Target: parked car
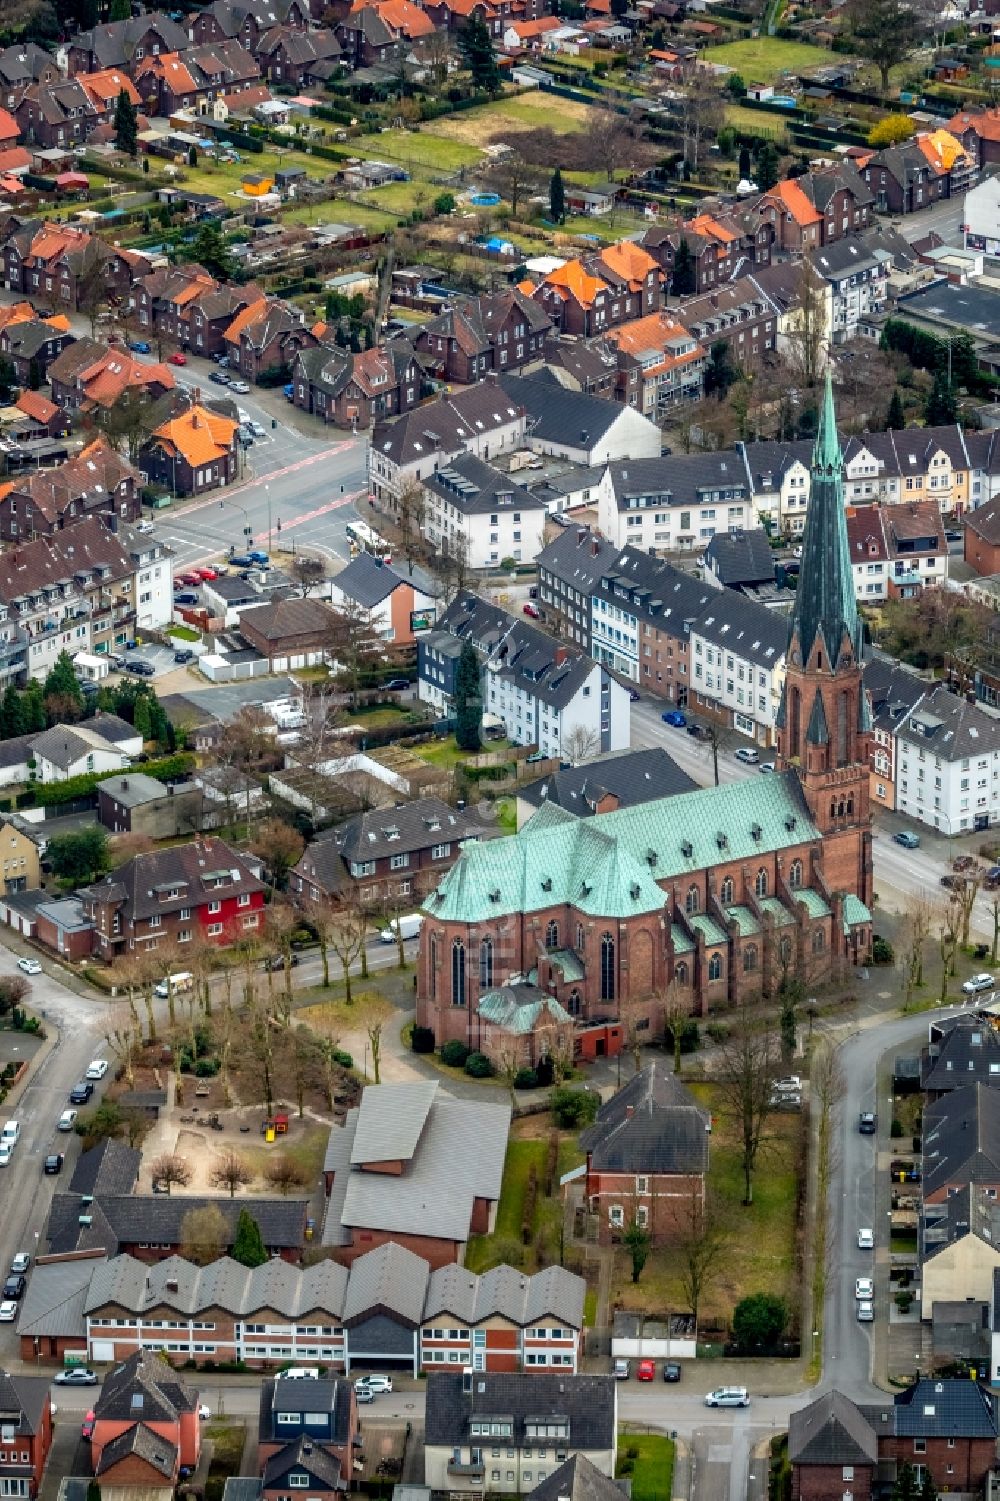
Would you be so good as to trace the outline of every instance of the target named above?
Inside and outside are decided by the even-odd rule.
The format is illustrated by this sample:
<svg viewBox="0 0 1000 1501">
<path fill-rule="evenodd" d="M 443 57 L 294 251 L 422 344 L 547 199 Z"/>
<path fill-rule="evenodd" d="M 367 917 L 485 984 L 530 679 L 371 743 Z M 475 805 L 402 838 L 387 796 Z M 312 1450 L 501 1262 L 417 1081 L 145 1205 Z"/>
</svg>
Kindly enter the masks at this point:
<svg viewBox="0 0 1000 1501">
<path fill-rule="evenodd" d="M 26 1289 L 26 1278 L 20 1274 L 12 1274 L 7 1277 L 3 1285 L 2 1296 L 5 1299 L 19 1300 L 23 1295 Z"/>
<path fill-rule="evenodd" d="M 43 1174 L 48 1175 L 57 1175 L 61 1172 L 64 1160 L 63 1154 L 59 1153 L 54 1153 L 46 1156 L 43 1165 Z"/>
<path fill-rule="evenodd" d="M 70 1093 L 69 1098 L 70 1104 L 77 1105 L 88 1103 L 94 1091 L 94 1085 L 86 1079 L 74 1085 Z"/>
<path fill-rule="evenodd" d="M 17 961 L 17 967 L 26 974 L 31 975 L 37 975 L 42 973 L 42 966 L 38 960 L 30 957 L 24 957 Z"/>
<path fill-rule="evenodd" d="M 626 1380 L 630 1378 L 631 1372 L 630 1362 L 626 1359 L 622 1358 L 616 1358 L 613 1363 L 613 1374 L 616 1380 Z"/>
<path fill-rule="evenodd" d="M 767 774 L 774 773 L 776 769 L 775 762 L 763 762 L 759 764 L 758 769 L 760 773 Z"/>
<path fill-rule="evenodd" d="M 739 747 L 735 753 L 735 758 L 744 764 L 749 765 L 757 765 L 759 761 L 759 754 L 757 750 L 751 747 Z"/>
<path fill-rule="evenodd" d="M 793 1093 L 801 1093 L 802 1083 L 801 1077 L 797 1075 L 788 1075 L 781 1077 L 774 1081 L 772 1087 L 772 1091 L 778 1093 L 786 1092 Z"/>
<path fill-rule="evenodd" d="M 874 1322 L 874 1314 L 873 1303 L 869 1300 L 862 1300 L 857 1303 L 857 1320 L 860 1322 Z"/>
<path fill-rule="evenodd" d="M 873 1279 L 869 1277 L 860 1277 L 856 1279 L 855 1288 L 855 1296 L 857 1300 L 870 1299 L 874 1296 L 874 1286 Z"/>
<path fill-rule="evenodd" d="M 57 1122 L 57 1129 L 59 1132 L 68 1133 L 73 1130 L 78 1117 L 78 1112 L 74 1109 L 67 1109 L 62 1112 Z"/>
<path fill-rule="evenodd" d="M 176 665 L 186 665 L 195 659 L 195 653 L 190 649 L 183 649 L 175 651 L 173 659 Z"/>
<path fill-rule="evenodd" d="M 0 1322 L 12 1322 L 18 1317 L 18 1305 L 16 1301 L 10 1300 L 5 1300 L 0 1303 Z"/>
<path fill-rule="evenodd" d="M 87 1414 L 81 1426 L 81 1437 L 88 1440 L 92 1438 L 96 1421 L 96 1415 L 92 1409 Z"/>
<path fill-rule="evenodd" d="M 268 567 L 269 563 L 269 557 L 268 553 L 258 549 L 251 549 L 247 555 L 252 566 Z"/>
<path fill-rule="evenodd" d="M 909 850 L 915 849 L 920 846 L 920 839 L 917 834 L 905 830 L 898 833 L 893 836 L 894 842 Z"/>
<path fill-rule="evenodd" d="M 355 1399 L 358 1404 L 365 1404 L 374 1403 L 376 1394 L 374 1391 L 366 1387 L 355 1392 Z"/>
<path fill-rule="evenodd" d="M 185 366 L 187 363 L 187 356 L 180 351 L 176 351 L 168 357 L 168 362 L 175 366 Z"/>
<path fill-rule="evenodd" d="M 965 883 L 964 879 L 960 876 L 949 873 L 946 873 L 940 877 L 940 884 L 947 889 L 957 890 L 961 890 Z"/>
<path fill-rule="evenodd" d="M 248 425 L 253 436 L 258 439 L 266 437 L 266 429 L 261 423 L 251 420 Z"/>
<path fill-rule="evenodd" d="M 876 1134 L 877 1128 L 877 1116 L 875 1112 L 864 1111 L 859 1114 L 859 1120 L 858 1129 L 860 1134 Z"/>
<path fill-rule="evenodd" d="M 984 885 L 987 890 L 994 890 L 1000 887 L 1000 866 L 993 866 L 988 870 L 984 879 Z"/>
<path fill-rule="evenodd" d="M 12 1259 L 10 1270 L 11 1274 L 23 1274 L 27 1272 L 31 1263 L 31 1257 L 30 1253 L 24 1252 L 18 1252 Z"/>
<path fill-rule="evenodd" d="M 390 679 L 384 686 L 385 690 L 392 692 L 404 691 L 412 685 L 408 679 L 400 677 Z"/>
<path fill-rule="evenodd" d="M 98 1384 L 98 1377 L 93 1371 L 85 1367 L 73 1367 L 57 1372 L 53 1378 L 54 1384 L 73 1386 L 92 1386 Z"/>
<path fill-rule="evenodd" d="M 227 387 L 229 383 L 228 378 L 223 372 L 217 369 L 209 373 L 209 380 L 213 383 Z"/>
<path fill-rule="evenodd" d="M 230 566 L 239 569 L 248 569 L 254 566 L 254 559 L 248 555 L 237 555 L 233 554 L 228 560 Z"/>
<path fill-rule="evenodd" d="M 687 723 L 686 716 L 679 710 L 662 711 L 661 718 L 663 722 L 673 727 L 684 728 Z"/>
<path fill-rule="evenodd" d="M 858 1229 L 857 1243 L 859 1249 L 866 1250 L 874 1250 L 874 1233 L 872 1228 L 863 1227 Z"/>
<path fill-rule="evenodd" d="M 89 1065 L 86 1071 L 85 1078 L 88 1080 L 102 1080 L 107 1073 L 109 1066 L 107 1060 L 99 1059 L 95 1059 Z"/>
<path fill-rule="evenodd" d="M 681 1366 L 677 1362 L 668 1360 L 664 1362 L 663 1369 L 663 1380 L 666 1382 L 680 1382 L 682 1374 Z"/>
<path fill-rule="evenodd" d="M 0 1145 L 5 1145 L 12 1149 L 18 1142 L 20 1135 L 20 1123 L 15 1118 L 5 1123 L 0 1133 Z"/>
<path fill-rule="evenodd" d="M 536 605 L 529 601 L 524 603 L 523 608 L 523 613 L 533 619 L 540 619 L 540 612 Z"/>
<path fill-rule="evenodd" d="M 996 983 L 992 974 L 985 972 L 981 972 L 971 977 L 962 984 L 962 991 L 967 994 L 973 994 L 993 989 Z"/>
<path fill-rule="evenodd" d="M 269 956 L 265 963 L 265 971 L 278 972 L 283 970 L 285 966 L 283 955 L 279 954 Z M 293 952 L 290 957 L 291 967 L 294 967 L 300 964 L 300 956 Z"/>
<path fill-rule="evenodd" d="M 190 591 L 183 591 L 174 595 L 174 603 L 182 605 L 198 605 L 198 595 Z"/>
<path fill-rule="evenodd" d="M 141 354 L 149 354 L 151 351 L 151 346 L 147 341 L 141 340 L 133 340 L 128 343 L 128 348 L 130 352 Z"/>
<path fill-rule="evenodd" d="M 655 1379 L 656 1371 L 655 1362 L 650 1359 L 643 1359 L 639 1361 L 637 1369 L 637 1379 L 640 1381 L 651 1381 Z"/>
<path fill-rule="evenodd" d="M 236 394 L 249 394 L 251 389 L 249 384 L 241 379 L 230 379 L 229 384 L 231 390 Z"/>
<path fill-rule="evenodd" d="M 373 1374 L 359 1377 L 355 1382 L 355 1392 L 361 1389 L 367 1389 L 376 1393 L 391 1393 L 393 1389 L 392 1378 L 381 1374 Z"/>
</svg>

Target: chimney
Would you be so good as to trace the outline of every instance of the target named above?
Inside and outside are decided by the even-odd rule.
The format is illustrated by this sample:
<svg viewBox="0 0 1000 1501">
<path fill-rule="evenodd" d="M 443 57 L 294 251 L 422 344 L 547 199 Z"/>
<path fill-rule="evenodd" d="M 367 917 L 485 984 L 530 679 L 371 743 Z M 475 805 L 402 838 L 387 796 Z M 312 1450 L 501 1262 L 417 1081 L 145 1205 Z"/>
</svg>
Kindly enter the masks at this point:
<svg viewBox="0 0 1000 1501">
<path fill-rule="evenodd" d="M 627 1120 L 633 1118 L 634 1114 L 634 1107 L 630 1104 L 626 1106 L 625 1117 Z"/>
<path fill-rule="evenodd" d="M 567 648 L 561 645 L 556 648 L 554 659 L 554 665 L 557 667 L 562 665 L 567 659 Z"/>
<path fill-rule="evenodd" d="M 598 539 L 594 538 L 591 543 L 591 555 L 594 557 L 598 557 L 600 550 L 600 543 Z"/>
<path fill-rule="evenodd" d="M 127 791 L 129 784 L 127 779 L 123 777 L 121 784 L 121 791 Z"/>
</svg>

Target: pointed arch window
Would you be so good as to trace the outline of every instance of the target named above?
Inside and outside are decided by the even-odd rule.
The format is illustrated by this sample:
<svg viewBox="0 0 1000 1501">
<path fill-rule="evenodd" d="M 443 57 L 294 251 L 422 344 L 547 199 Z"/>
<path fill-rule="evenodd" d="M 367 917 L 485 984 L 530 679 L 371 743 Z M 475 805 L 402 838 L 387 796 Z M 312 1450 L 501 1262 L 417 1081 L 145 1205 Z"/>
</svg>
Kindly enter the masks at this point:
<svg viewBox="0 0 1000 1501">
<path fill-rule="evenodd" d="M 545 946 L 547 950 L 553 950 L 559 948 L 559 929 L 558 924 L 554 919 L 547 924 L 545 939 Z"/>
<path fill-rule="evenodd" d="M 681 961 L 675 965 L 675 977 L 679 985 L 687 985 L 689 980 L 689 974 L 687 962 Z"/>
<path fill-rule="evenodd" d="M 583 924 L 578 923 L 576 929 L 576 940 L 575 947 L 577 953 L 582 953 L 585 946 L 585 934 Z"/>
<path fill-rule="evenodd" d="M 743 969 L 745 974 L 750 974 L 756 971 L 758 963 L 758 953 L 757 946 L 753 944 L 749 944 L 744 948 L 743 955 Z"/>
<path fill-rule="evenodd" d="M 698 913 L 700 909 L 700 894 L 697 885 L 692 885 L 688 890 L 685 901 L 685 907 L 686 911 L 689 915 Z"/>
<path fill-rule="evenodd" d="M 492 939 L 487 937 L 480 942 L 479 971 L 479 981 L 481 990 L 487 989 L 493 986 L 494 964 L 494 949 Z"/>
<path fill-rule="evenodd" d="M 733 881 L 731 877 L 726 877 L 723 881 L 720 890 L 720 901 L 723 906 L 728 906 L 733 903 L 734 893 Z"/>
<path fill-rule="evenodd" d="M 786 965 L 792 960 L 793 946 L 792 941 L 790 937 L 786 936 L 780 940 L 779 947 L 779 954 L 782 963 Z"/>
<path fill-rule="evenodd" d="M 581 1004 L 581 998 L 578 990 L 574 989 L 570 994 L 567 1003 L 567 1009 L 569 1014 L 575 1017 L 580 1014 Z"/>
<path fill-rule="evenodd" d="M 820 928 L 813 930 L 812 939 L 812 949 L 813 953 L 822 953 L 825 949 L 825 932 Z"/>
<path fill-rule="evenodd" d="M 709 960 L 708 967 L 708 977 L 709 981 L 716 981 L 720 979 L 722 975 L 722 959 L 720 954 L 714 953 Z"/>
<path fill-rule="evenodd" d="M 452 944 L 451 967 L 451 995 L 452 1005 L 456 1007 L 466 1007 L 466 955 L 465 944 L 457 938 Z"/>
<path fill-rule="evenodd" d="M 768 893 L 768 877 L 766 869 L 762 867 L 758 870 L 755 880 L 755 892 L 758 897 L 766 897 Z"/>
<path fill-rule="evenodd" d="M 437 987 L 438 945 L 438 937 L 435 933 L 430 939 L 429 952 L 429 986 L 431 1000 L 437 1000 Z"/>
<path fill-rule="evenodd" d="M 615 942 L 613 935 L 609 932 L 605 932 L 602 936 L 601 943 L 601 1001 L 607 1001 L 614 1000 L 616 995 Z"/>
<path fill-rule="evenodd" d="M 788 883 L 791 889 L 799 889 L 802 884 L 803 870 L 802 861 L 798 859 L 794 859 L 789 868 Z"/>
</svg>

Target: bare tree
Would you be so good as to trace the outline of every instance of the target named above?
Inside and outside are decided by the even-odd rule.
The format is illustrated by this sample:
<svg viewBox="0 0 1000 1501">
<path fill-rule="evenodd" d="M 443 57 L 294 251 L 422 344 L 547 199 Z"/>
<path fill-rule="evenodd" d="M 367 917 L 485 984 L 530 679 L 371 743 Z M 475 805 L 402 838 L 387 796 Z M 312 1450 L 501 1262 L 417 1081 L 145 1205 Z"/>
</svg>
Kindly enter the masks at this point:
<svg viewBox="0 0 1000 1501">
<path fill-rule="evenodd" d="M 141 1044 L 140 1030 L 136 1026 L 111 1027 L 105 1035 L 105 1039 L 109 1047 L 119 1060 L 128 1089 L 134 1088 L 134 1062 L 135 1054 Z"/>
<path fill-rule="evenodd" d="M 186 1186 L 190 1183 L 193 1175 L 191 1166 L 185 1158 L 176 1154 L 166 1153 L 154 1159 L 151 1165 L 151 1177 L 154 1184 L 159 1182 L 166 1184 L 168 1197 L 173 1185 Z"/>
<path fill-rule="evenodd" d="M 672 1246 L 681 1266 L 679 1276 L 688 1308 L 694 1317 L 696 1334 L 702 1296 L 713 1275 L 726 1257 L 731 1239 L 731 1228 L 724 1218 L 719 1203 L 694 1186 L 689 1197 Z"/>
<path fill-rule="evenodd" d="M 998 945 L 1000 945 L 1000 893 L 994 893 L 991 902 L 991 912 L 993 924 L 993 938 L 991 952 L 991 964 L 996 965 L 998 961 Z"/>
<path fill-rule="evenodd" d="M 937 925 L 937 939 L 942 968 L 939 1004 L 945 1006 L 948 996 L 948 982 L 955 974 L 957 952 L 959 944 L 959 915 L 953 903 L 938 914 Z"/>
<path fill-rule="evenodd" d="M 439 90 L 448 77 L 453 58 L 452 40 L 446 28 L 438 27 L 425 38 L 423 44 L 423 55 L 435 84 Z"/>
<path fill-rule="evenodd" d="M 521 1070 L 521 1062 L 515 1046 L 506 1046 L 501 1048 L 495 1064 L 496 1075 L 508 1089 L 512 1112 L 516 1110 L 517 1100 L 515 1081 Z"/>
<path fill-rule="evenodd" d="M 207 1266 L 221 1258 L 225 1252 L 229 1239 L 229 1229 L 225 1217 L 217 1204 L 210 1203 L 198 1208 L 193 1208 L 186 1213 L 181 1222 L 180 1255 L 199 1266 Z"/>
<path fill-rule="evenodd" d="M 958 882 L 953 889 L 953 899 L 959 918 L 961 937 L 960 941 L 963 946 L 969 945 L 971 921 L 975 904 L 982 882 L 982 868 L 977 869 L 959 878 Z"/>
<path fill-rule="evenodd" d="M 408 576 L 412 576 L 414 563 L 420 560 L 424 555 L 428 507 L 427 494 L 422 483 L 416 479 L 405 479 L 396 496 L 396 517 L 401 533 L 401 552 L 407 564 Z"/>
<path fill-rule="evenodd" d="M 366 666 L 383 655 L 384 650 L 372 618 L 371 610 L 345 597 L 340 606 L 331 610 L 327 646 L 327 650 L 338 676 L 345 684 L 349 693 L 351 710 L 357 708 L 362 676 Z"/>
<path fill-rule="evenodd" d="M 588 134 L 593 158 L 605 175 L 609 183 L 613 183 L 620 167 L 631 160 L 634 154 L 636 131 L 631 127 L 627 119 L 606 96 L 602 103 L 593 109 Z"/>
<path fill-rule="evenodd" d="M 367 1038 L 372 1062 L 373 1082 L 377 1085 L 381 1083 L 381 1063 L 383 1031 L 394 1011 L 390 1004 L 380 995 L 370 991 L 361 998 L 359 1006 L 359 1018 Z"/>
<path fill-rule="evenodd" d="M 310 899 L 304 905 L 305 917 L 316 934 L 323 970 L 323 986 L 328 989 L 330 984 L 329 957 L 331 934 L 336 924 L 336 916 L 327 901 Z"/>
<path fill-rule="evenodd" d="M 282 1154 L 267 1161 L 264 1168 L 264 1177 L 271 1187 L 278 1190 L 284 1198 L 292 1189 L 302 1187 L 307 1181 L 305 1172 L 302 1167 L 287 1155 Z"/>
<path fill-rule="evenodd" d="M 245 805 L 247 838 L 251 836 L 253 795 L 256 788 L 255 777 L 274 746 L 274 723 L 262 708 L 251 705 L 241 709 L 228 722 L 226 734 L 220 741 L 214 756 L 215 764 L 239 776 Z"/>
<path fill-rule="evenodd" d="M 684 997 L 676 980 L 672 980 L 662 995 L 661 1002 L 663 1017 L 663 1026 L 665 1039 L 669 1035 L 672 1046 L 675 1074 L 679 1079 L 682 1068 L 681 1039 L 684 1024 L 690 1015 L 690 1008 Z"/>
<path fill-rule="evenodd" d="M 753 1016 L 746 1002 L 742 1002 L 735 1014 L 728 1037 L 722 1046 L 722 1068 L 719 1078 L 720 1090 L 724 1106 L 734 1118 L 741 1138 L 741 1162 L 744 1181 L 744 1205 L 753 1203 L 753 1177 L 763 1139 L 764 1129 L 772 1111 L 772 1088 L 780 1062 L 780 1050 L 772 1020 Z"/>
<path fill-rule="evenodd" d="M 512 149 L 497 158 L 491 165 L 486 175 L 487 184 L 504 199 L 510 203 L 512 215 L 516 218 L 519 209 L 530 194 L 540 190 L 543 180 L 539 169 L 525 159 L 518 150 Z"/>
<path fill-rule="evenodd" d="M 704 69 L 694 68 L 684 88 L 680 107 L 682 134 L 685 160 L 693 173 L 697 174 L 702 143 L 706 136 L 714 132 L 723 121 L 723 101 L 715 82 Z"/>
<path fill-rule="evenodd" d="M 271 816 L 260 824 L 254 837 L 250 842 L 250 848 L 263 862 L 270 878 L 272 886 L 279 891 L 284 891 L 287 887 L 289 873 L 298 861 L 305 849 L 305 840 L 299 830 L 283 818 Z"/>
<path fill-rule="evenodd" d="M 561 738 L 561 748 L 563 757 L 575 766 L 579 765 L 591 759 L 600 749 L 600 732 L 578 723 Z"/>
<path fill-rule="evenodd" d="M 785 336 L 788 346 L 790 363 L 795 374 L 811 388 L 817 384 L 825 364 L 826 351 L 830 335 L 827 318 L 827 287 L 808 260 L 802 260 L 797 273 L 795 293 L 796 305 L 791 311 L 792 317 L 788 319 Z"/>
<path fill-rule="evenodd" d="M 368 929 L 368 919 L 366 913 L 355 902 L 344 906 L 333 914 L 329 930 L 329 944 L 340 961 L 345 992 L 345 1000 L 349 1006 L 352 1002 L 351 967 L 365 952 Z"/>
<path fill-rule="evenodd" d="M 303 597 L 308 596 L 311 590 L 321 584 L 326 576 L 326 566 L 323 559 L 303 552 L 296 552 L 288 565 L 288 571 L 298 585 Z"/>
<path fill-rule="evenodd" d="M 923 984 L 923 970 L 925 949 L 931 926 L 931 911 L 926 899 L 912 898 L 908 903 L 904 926 L 905 940 L 899 947 L 898 966 L 902 973 L 905 998 L 904 1009 L 911 1004 L 914 992 Z"/>
<path fill-rule="evenodd" d="M 252 1169 L 233 1149 L 226 1149 L 211 1172 L 210 1181 L 215 1188 L 227 1190 L 231 1199 L 235 1197 L 236 1190 L 253 1182 L 254 1174 Z"/>
</svg>

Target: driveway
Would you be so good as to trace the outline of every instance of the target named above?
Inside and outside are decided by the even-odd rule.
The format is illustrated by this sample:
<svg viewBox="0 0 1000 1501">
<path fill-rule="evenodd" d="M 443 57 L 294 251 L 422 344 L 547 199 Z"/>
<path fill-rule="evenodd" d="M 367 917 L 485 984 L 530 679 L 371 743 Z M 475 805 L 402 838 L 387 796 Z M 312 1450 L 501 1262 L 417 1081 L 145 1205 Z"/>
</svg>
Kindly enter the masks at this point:
<svg viewBox="0 0 1000 1501">
<path fill-rule="evenodd" d="M 126 665 L 123 675 L 127 677 L 138 676 L 130 670 L 133 664 L 142 662 L 153 667 L 155 677 L 161 677 L 175 668 L 173 649 L 164 647 L 151 642 L 140 645 L 126 654 Z"/>
</svg>

